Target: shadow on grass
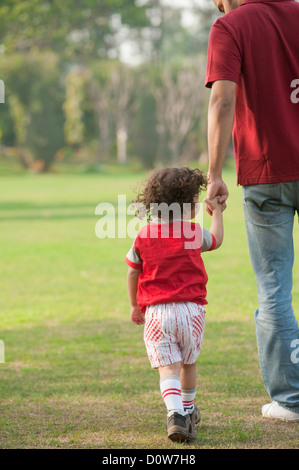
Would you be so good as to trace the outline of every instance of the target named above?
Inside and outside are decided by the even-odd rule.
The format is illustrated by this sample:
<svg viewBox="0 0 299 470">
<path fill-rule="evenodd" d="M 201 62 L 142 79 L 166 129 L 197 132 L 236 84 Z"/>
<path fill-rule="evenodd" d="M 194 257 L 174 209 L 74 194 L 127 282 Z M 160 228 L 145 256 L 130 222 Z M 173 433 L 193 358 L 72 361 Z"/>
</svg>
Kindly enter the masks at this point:
<svg viewBox="0 0 299 470">
<path fill-rule="evenodd" d="M 138 448 L 142 449 L 159 448 L 185 448 L 166 439 L 166 410 L 160 394 L 158 372 L 150 368 L 142 339 L 142 329 L 121 318 L 108 318 L 97 321 L 74 322 L 70 324 L 35 326 L 37 327 L 2 331 L 2 338 L 5 342 L 6 364 L 0 364 L 2 378 L 0 388 L 1 397 L 0 444 L 2 448 L 25 447 L 42 448 Z M 205 345 L 198 362 L 197 402 L 202 412 L 202 422 L 199 427 L 197 440 L 188 445 L 187 449 L 216 448 L 257 448 L 289 446 L 294 448 L 299 426 L 263 422 L 259 410 L 265 399 L 265 393 L 257 376 L 257 366 L 255 359 L 255 339 L 246 322 L 210 322 L 206 331 Z M 217 336 L 217 349 L 214 343 Z M 221 329 L 223 337 L 218 336 Z"/>
<path fill-rule="evenodd" d="M 136 392 L 147 392 L 157 388 L 158 378 L 153 388 L 152 377 L 158 377 L 158 373 L 150 368 L 143 341 L 143 328 L 132 325 L 128 319 L 101 319 L 97 320 L 58 325 L 38 326 L 30 328 L 7 330 L 1 334 L 5 345 L 6 363 L 0 365 L 2 372 L 1 395 L 3 399 L 14 396 L 27 397 L 34 395 L 40 398 L 62 393 L 88 393 L 92 395 L 97 393 L 126 394 L 134 387 Z M 246 322 L 225 321 L 227 322 L 209 322 L 206 328 L 202 351 L 198 361 L 200 377 L 207 379 L 211 376 L 215 376 L 211 383 L 212 390 L 219 388 L 232 392 L 235 387 L 237 393 L 241 391 L 237 386 L 238 381 L 245 381 L 248 393 L 257 391 L 253 384 L 256 376 L 256 351 L 254 334 Z"/>
<path fill-rule="evenodd" d="M 96 205 L 94 201 L 91 203 L 86 203 L 82 204 L 78 203 L 74 204 L 37 204 L 22 202 L 7 202 L 1 206 L 1 210 L 0 221 L 25 220 L 70 219 L 79 218 L 88 218 L 95 217 L 95 209 Z"/>
<path fill-rule="evenodd" d="M 238 449 L 297 448 L 298 424 L 268 421 L 262 419 L 255 409 L 255 417 L 252 416 L 252 406 L 248 408 L 246 416 L 236 412 L 232 418 L 209 413 L 205 406 L 202 407 L 203 423 L 197 427 L 197 438 L 186 444 L 177 444 L 168 440 L 166 429 L 166 414 L 164 405 L 152 400 L 145 405 L 139 402 L 138 395 L 134 397 L 133 392 L 124 399 L 113 399 L 99 395 L 95 397 L 81 396 L 63 397 L 53 396 L 42 402 L 33 401 L 18 403 L 14 406 L 7 404 L 3 406 L 0 423 L 0 448 L 86 448 L 109 449 L 167 449 L 191 451 L 195 449 Z M 237 404 L 235 397 L 231 402 L 219 400 L 219 411 L 225 406 Z M 247 400 L 246 405 L 250 404 Z"/>
<path fill-rule="evenodd" d="M 97 218 L 101 217 L 95 213 L 97 205 L 106 202 L 112 205 L 117 216 L 118 212 L 118 199 L 112 200 L 110 199 L 109 201 L 95 200 L 89 203 L 86 202 L 81 204 L 77 203 L 38 204 L 20 201 L 21 202 L 6 202 L 1 205 L 1 210 L 0 221 L 15 220 L 30 220 L 63 219 L 86 218 Z M 128 199 L 128 205 L 132 202 Z M 106 211 L 105 213 L 100 215 L 106 215 Z"/>
</svg>

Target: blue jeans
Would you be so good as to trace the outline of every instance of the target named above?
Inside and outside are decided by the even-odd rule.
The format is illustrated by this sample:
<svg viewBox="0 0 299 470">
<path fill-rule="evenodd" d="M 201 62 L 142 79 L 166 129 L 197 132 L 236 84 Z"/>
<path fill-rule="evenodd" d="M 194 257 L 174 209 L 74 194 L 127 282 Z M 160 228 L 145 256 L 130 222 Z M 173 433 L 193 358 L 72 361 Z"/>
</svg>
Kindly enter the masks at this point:
<svg viewBox="0 0 299 470">
<path fill-rule="evenodd" d="M 243 204 L 250 256 L 256 278 L 258 298 L 258 308 L 255 312 L 255 319 L 258 351 L 261 369 L 265 386 L 270 397 L 282 406 L 295 412 L 299 412 L 299 330 L 292 306 L 292 270 L 294 261 L 293 232 L 294 216 L 299 210 L 299 181 L 274 184 L 265 184 L 242 186 Z"/>
</svg>

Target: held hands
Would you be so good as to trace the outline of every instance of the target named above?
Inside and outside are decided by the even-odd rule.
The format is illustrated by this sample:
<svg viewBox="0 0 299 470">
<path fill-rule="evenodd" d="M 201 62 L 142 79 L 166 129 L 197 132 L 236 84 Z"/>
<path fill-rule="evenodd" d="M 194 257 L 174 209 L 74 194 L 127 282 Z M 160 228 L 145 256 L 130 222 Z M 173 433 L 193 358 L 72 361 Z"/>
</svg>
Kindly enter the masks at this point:
<svg viewBox="0 0 299 470">
<path fill-rule="evenodd" d="M 210 180 L 208 185 L 207 192 L 207 196 L 205 200 L 206 204 L 206 210 L 211 216 L 213 211 L 217 208 L 218 204 L 221 204 L 221 208 L 222 212 L 226 209 L 226 201 L 229 194 L 228 189 L 221 177 L 216 179 Z"/>
<path fill-rule="evenodd" d="M 145 318 L 144 314 L 140 311 L 140 307 L 138 305 L 136 306 L 131 306 L 130 313 L 131 320 L 134 324 L 139 325 L 141 325 L 145 323 Z"/>
<path fill-rule="evenodd" d="M 220 196 L 216 196 L 215 198 L 211 199 L 205 198 L 204 201 L 206 203 L 207 209 L 206 207 L 207 212 L 209 212 L 210 216 L 216 210 L 218 210 L 222 212 L 224 210 L 222 205 L 220 202 Z"/>
</svg>

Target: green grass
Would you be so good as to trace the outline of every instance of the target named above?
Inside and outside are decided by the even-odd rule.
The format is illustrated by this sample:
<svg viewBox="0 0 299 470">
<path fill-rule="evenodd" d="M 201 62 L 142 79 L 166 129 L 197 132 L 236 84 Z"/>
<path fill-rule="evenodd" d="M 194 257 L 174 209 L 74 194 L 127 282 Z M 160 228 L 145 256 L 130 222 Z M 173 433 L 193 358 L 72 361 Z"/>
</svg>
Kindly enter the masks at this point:
<svg viewBox="0 0 299 470">
<path fill-rule="evenodd" d="M 0 365 L 0 448 L 182 449 L 187 447 L 167 440 L 165 430 L 165 407 L 159 392 L 158 372 L 150 368 L 142 337 L 142 328 L 130 323 L 126 286 L 126 265 L 123 260 L 132 243 L 131 239 L 98 239 L 95 234 L 96 217 L 95 208 L 101 202 L 110 202 L 117 205 L 117 194 L 126 194 L 128 204 L 133 194 L 132 189 L 145 174 L 116 171 L 96 174 L 7 175 L 0 178 L 0 301 L 1 323 L 0 338 L 5 342 L 5 363 Z M 228 448 L 298 448 L 298 424 L 264 420 L 260 414 L 260 407 L 269 400 L 262 382 L 257 353 L 253 313 L 257 305 L 255 279 L 250 264 L 241 204 L 241 189 L 236 187 L 234 170 L 227 170 L 224 176 L 231 192 L 225 217 L 225 240 L 220 250 L 205 254 L 204 259 L 209 277 L 207 319 L 202 351 L 198 360 L 197 401 L 203 415 L 196 442 L 188 445 L 187 449 Z M 293 299 L 295 310 L 299 312 L 299 268 L 295 262 Z M 298 255 L 298 227 L 296 223 L 294 235 L 296 251 Z M 209 228 L 210 218 L 205 213 L 204 224 Z"/>
</svg>

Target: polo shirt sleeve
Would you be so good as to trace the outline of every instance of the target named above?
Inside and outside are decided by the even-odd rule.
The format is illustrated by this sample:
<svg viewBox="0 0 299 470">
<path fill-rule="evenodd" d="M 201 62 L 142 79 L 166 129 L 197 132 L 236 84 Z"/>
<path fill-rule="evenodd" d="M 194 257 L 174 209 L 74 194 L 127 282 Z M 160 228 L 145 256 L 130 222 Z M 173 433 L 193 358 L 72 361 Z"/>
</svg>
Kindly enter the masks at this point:
<svg viewBox="0 0 299 470">
<path fill-rule="evenodd" d="M 135 247 L 136 239 L 135 240 L 128 253 L 126 254 L 125 261 L 129 266 L 135 269 L 142 269 L 142 260 L 140 256 L 139 251 L 137 247 Z"/>
<path fill-rule="evenodd" d="M 229 80 L 238 83 L 241 72 L 242 62 L 242 58 L 240 50 L 231 32 L 226 25 L 225 25 L 218 20 L 211 26 L 207 56 L 207 65 L 205 86 L 210 89 L 214 81 L 221 80 Z"/>
<path fill-rule="evenodd" d="M 216 240 L 215 238 L 207 229 L 203 228 L 202 239 L 202 248 L 201 252 L 210 251 L 214 250 L 216 246 Z"/>
</svg>

